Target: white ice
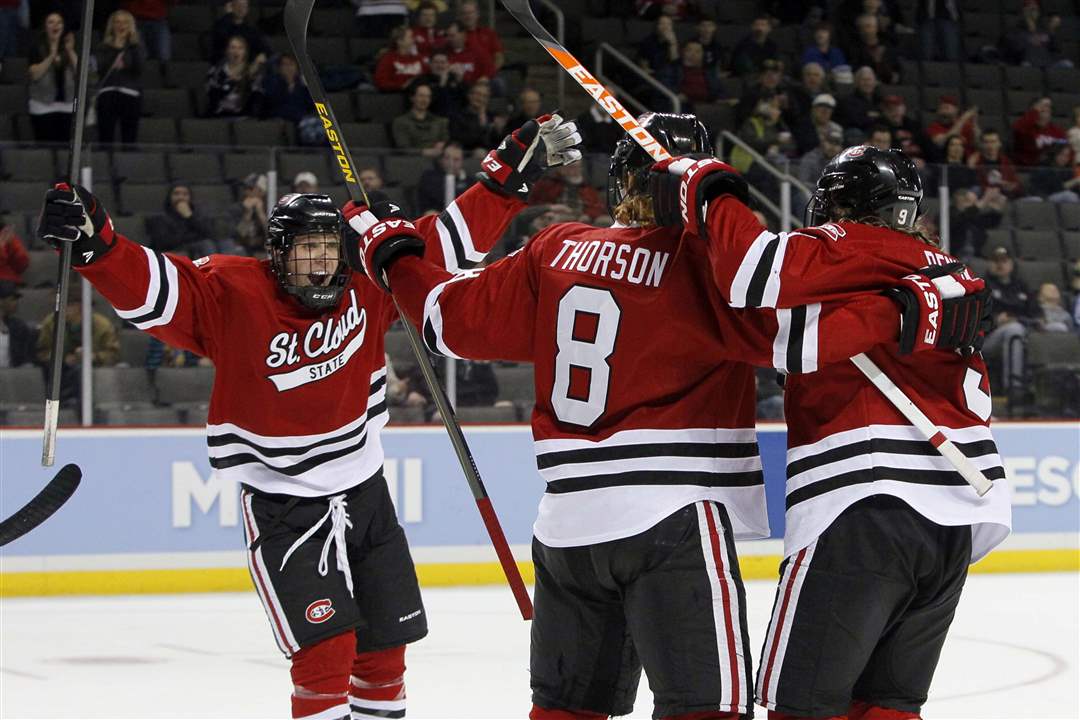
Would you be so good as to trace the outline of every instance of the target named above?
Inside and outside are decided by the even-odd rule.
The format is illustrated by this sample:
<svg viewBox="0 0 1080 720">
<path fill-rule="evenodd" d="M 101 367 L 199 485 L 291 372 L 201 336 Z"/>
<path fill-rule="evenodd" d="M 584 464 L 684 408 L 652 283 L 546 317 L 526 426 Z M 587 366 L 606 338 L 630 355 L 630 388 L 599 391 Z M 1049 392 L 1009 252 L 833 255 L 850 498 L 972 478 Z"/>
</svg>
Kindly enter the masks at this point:
<svg viewBox="0 0 1080 720">
<path fill-rule="evenodd" d="M 241 594 L 9 599 L 0 601 L 0 718 L 288 718 L 290 686 L 287 663 L 277 652 L 260 604 L 253 593 Z M 1080 574 L 977 575 L 970 577 L 923 713 L 926 718 L 1080 718 Z M 529 625 L 521 621 L 509 591 L 500 587 L 425 590 L 431 635 L 407 651 L 408 715 L 412 718 L 525 718 L 529 707 L 528 666 Z M 760 648 L 775 584 L 757 580 L 747 586 L 752 645 Z M 651 695 L 644 680 L 632 718 L 651 717 Z"/>
</svg>

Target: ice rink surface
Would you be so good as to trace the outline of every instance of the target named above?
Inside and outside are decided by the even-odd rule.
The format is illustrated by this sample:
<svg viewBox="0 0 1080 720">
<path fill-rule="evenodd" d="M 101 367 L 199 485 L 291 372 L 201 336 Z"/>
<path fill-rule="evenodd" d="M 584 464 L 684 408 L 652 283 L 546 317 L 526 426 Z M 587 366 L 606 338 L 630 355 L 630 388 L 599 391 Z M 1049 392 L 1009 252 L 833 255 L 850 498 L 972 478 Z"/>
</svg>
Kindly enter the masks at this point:
<svg viewBox="0 0 1080 720">
<path fill-rule="evenodd" d="M 278 653 L 255 592 L 244 594 L 9 599 L 0 601 L 0 718 L 288 718 L 290 686 L 287 663 Z M 1080 718 L 1080 574 L 974 575 L 969 580 L 924 712 L 926 718 Z M 500 587 L 425 590 L 431 635 L 407 651 L 409 718 L 525 718 L 528 710 L 528 624 L 520 620 L 508 589 Z M 774 590 L 773 582 L 755 581 L 747 585 L 751 636 L 756 652 L 765 629 Z M 644 679 L 632 719 L 651 716 L 651 695 Z"/>
</svg>

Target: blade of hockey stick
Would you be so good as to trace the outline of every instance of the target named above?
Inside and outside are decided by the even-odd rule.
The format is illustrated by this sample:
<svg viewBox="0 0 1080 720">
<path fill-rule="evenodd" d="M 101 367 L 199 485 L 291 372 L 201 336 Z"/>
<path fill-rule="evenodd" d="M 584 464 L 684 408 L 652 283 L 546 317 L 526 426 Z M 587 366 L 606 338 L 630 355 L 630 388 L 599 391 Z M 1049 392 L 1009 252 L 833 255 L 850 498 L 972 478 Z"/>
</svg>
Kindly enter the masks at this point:
<svg viewBox="0 0 1080 720">
<path fill-rule="evenodd" d="M 429 388 L 475 500 L 485 526 L 523 618 L 528 621 L 533 615 L 533 607 L 519 569 L 513 556 L 463 433 L 444 390 L 438 380 L 416 330 L 395 298 L 395 306 L 422 374 Z M 335 117 L 315 68 L 307 52 L 307 29 L 315 0 L 287 0 L 284 11 L 285 30 L 308 88 L 352 200 L 369 204 L 366 194 L 360 184 L 344 135 Z"/>
<path fill-rule="evenodd" d="M 589 95 L 623 127 L 631 137 L 656 161 L 671 156 L 625 109 L 587 69 L 548 32 L 536 18 L 527 0 L 499 0 L 510 13 Z M 938 428 L 893 381 L 863 353 L 850 359 L 859 369 L 953 466 L 976 491 L 981 497 L 992 487 L 992 482 L 970 462 L 954 444 L 945 438 Z"/>
<path fill-rule="evenodd" d="M 61 468 L 53 478 L 34 498 L 8 518 L 0 522 L 0 546 L 4 546 L 28 533 L 44 522 L 60 508 L 73 494 L 80 484 L 82 473 L 76 464 L 69 464 Z"/>
<path fill-rule="evenodd" d="M 603 85 L 563 46 L 540 24 L 531 10 L 528 0 L 500 0 L 505 8 L 588 94 L 657 162 L 671 157 L 669 153 Z"/>
</svg>

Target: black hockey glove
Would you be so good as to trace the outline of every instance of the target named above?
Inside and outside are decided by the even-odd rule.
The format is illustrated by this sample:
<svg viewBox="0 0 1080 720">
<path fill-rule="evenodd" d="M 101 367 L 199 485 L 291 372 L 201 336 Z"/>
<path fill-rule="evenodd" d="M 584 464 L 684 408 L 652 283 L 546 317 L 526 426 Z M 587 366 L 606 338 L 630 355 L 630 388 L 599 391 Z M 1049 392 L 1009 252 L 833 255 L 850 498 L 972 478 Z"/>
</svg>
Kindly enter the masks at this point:
<svg viewBox="0 0 1080 720">
<path fill-rule="evenodd" d="M 116 236 L 111 219 L 97 198 L 82 186 L 75 185 L 74 190 L 67 183 L 61 183 L 46 192 L 38 229 L 38 237 L 58 250 L 62 248 L 62 243 L 72 243 L 72 264 L 77 267 L 89 265 L 107 253 L 115 245 Z"/>
<path fill-rule="evenodd" d="M 664 160 L 652 165 L 649 176 L 649 192 L 653 200 L 653 206 L 656 223 L 661 226 L 672 226 L 683 225 L 688 232 L 705 239 L 707 202 L 723 195 L 731 195 L 744 204 L 749 203 L 749 190 L 746 180 L 731 166 L 711 156 L 689 155 Z"/>
<path fill-rule="evenodd" d="M 350 229 L 359 237 L 358 241 L 347 239 L 349 261 L 354 270 L 364 272 L 379 288 L 389 292 L 387 272 L 394 261 L 405 255 L 424 256 L 425 244 L 416 227 L 393 202 L 377 202 L 370 208 L 364 205 L 350 201 L 341 209 Z"/>
<path fill-rule="evenodd" d="M 901 313 L 900 355 L 930 349 L 956 350 L 966 355 L 979 350 L 987 332 L 991 326 L 991 294 L 982 279 L 972 276 L 963 263 L 955 262 L 944 265 L 926 267 L 901 279 L 898 285 L 885 293 L 899 305 Z"/>
<path fill-rule="evenodd" d="M 519 128 L 506 136 L 497 148 L 490 151 L 483 160 L 477 178 L 491 190 L 526 201 L 534 183 L 547 168 L 569 164 L 580 160 L 582 156 L 579 146 L 583 140 L 573 121 L 565 121 L 555 112 L 526 122 Z"/>
</svg>

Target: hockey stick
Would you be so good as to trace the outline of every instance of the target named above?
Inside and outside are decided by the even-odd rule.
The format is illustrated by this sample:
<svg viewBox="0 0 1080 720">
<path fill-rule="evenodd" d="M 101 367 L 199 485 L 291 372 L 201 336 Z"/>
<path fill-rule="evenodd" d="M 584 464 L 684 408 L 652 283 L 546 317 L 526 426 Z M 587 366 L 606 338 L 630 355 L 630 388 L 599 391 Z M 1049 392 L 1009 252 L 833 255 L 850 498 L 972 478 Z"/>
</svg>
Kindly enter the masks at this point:
<svg viewBox="0 0 1080 720">
<path fill-rule="evenodd" d="M 528 0 L 499 0 L 507 10 L 587 93 L 656 161 L 670 157 L 669 153 L 653 138 L 582 64 L 546 30 L 533 14 Z M 900 388 L 893 383 L 864 353 L 850 359 L 858 368 L 953 466 L 976 491 L 979 496 L 986 495 L 993 483 L 943 434 Z"/>
<path fill-rule="evenodd" d="M 66 330 L 66 311 L 68 300 L 68 286 L 73 244 L 64 242 L 60 251 L 53 318 L 54 326 L 52 353 L 50 361 L 50 378 L 45 406 L 44 434 L 41 464 L 46 467 L 54 465 L 58 418 L 60 406 L 59 400 Z M 86 114 L 81 102 L 86 96 L 92 34 L 93 0 L 84 0 L 81 33 L 81 42 L 76 93 L 73 99 L 74 131 L 70 144 L 69 159 L 69 181 L 72 186 L 78 183 L 81 166 L 81 154 Z"/>
<path fill-rule="evenodd" d="M 71 497 L 79 485 L 82 474 L 80 468 L 74 464 L 69 464 L 62 467 L 53 478 L 34 498 L 8 518 L 0 522 L 0 546 L 4 546 L 31 531 L 50 517 Z"/>
<path fill-rule="evenodd" d="M 395 306 L 402 321 L 412 349 L 449 436 L 507 580 L 516 600 L 523 619 L 528 620 L 533 617 L 533 607 L 521 576 L 463 433 L 447 397 L 434 372 L 417 332 L 395 298 Z M 315 0 L 287 0 L 284 11 L 285 30 L 308 88 L 352 200 L 369 204 L 344 137 L 307 51 L 307 29 Z"/>
</svg>

